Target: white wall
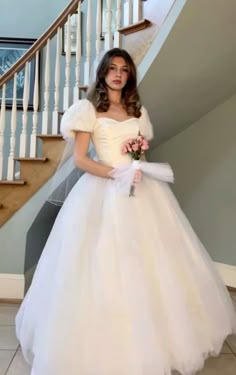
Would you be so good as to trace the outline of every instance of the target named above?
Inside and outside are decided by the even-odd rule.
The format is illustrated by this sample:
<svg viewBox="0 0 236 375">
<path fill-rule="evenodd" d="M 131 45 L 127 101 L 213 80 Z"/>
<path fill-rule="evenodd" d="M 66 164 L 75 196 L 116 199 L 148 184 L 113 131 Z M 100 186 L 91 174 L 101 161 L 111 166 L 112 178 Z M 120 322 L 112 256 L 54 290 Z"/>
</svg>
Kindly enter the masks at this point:
<svg viewBox="0 0 236 375">
<path fill-rule="evenodd" d="M 198 121 L 192 124 L 189 128 L 153 150 L 150 154 L 150 159 L 154 161 L 168 161 L 174 169 L 176 177 L 176 182 L 173 189 L 182 207 L 194 228 L 210 254 L 214 261 L 236 266 L 236 94 L 229 99 L 204 116 Z"/>
</svg>

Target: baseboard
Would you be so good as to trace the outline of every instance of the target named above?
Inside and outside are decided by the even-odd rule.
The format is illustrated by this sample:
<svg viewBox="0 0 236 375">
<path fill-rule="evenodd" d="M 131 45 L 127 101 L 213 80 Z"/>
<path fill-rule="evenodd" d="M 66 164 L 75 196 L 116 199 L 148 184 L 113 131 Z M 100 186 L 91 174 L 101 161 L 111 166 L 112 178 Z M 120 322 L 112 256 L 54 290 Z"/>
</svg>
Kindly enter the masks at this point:
<svg viewBox="0 0 236 375">
<path fill-rule="evenodd" d="M 24 275 L 12 274 L 0 274 L 0 301 L 8 301 L 6 300 L 13 301 L 19 301 L 23 299 L 24 295 L 24 290 L 25 284 Z M 222 278 L 225 285 L 232 288 L 236 288 L 236 266 L 229 265 L 221 263 L 214 262 Z"/>
<path fill-rule="evenodd" d="M 216 267 L 220 274 L 223 280 L 225 285 L 229 287 L 236 288 L 236 266 L 234 266 L 222 263 L 216 262 L 214 262 L 216 266 Z"/>
<path fill-rule="evenodd" d="M 0 274 L 0 300 L 22 300 L 24 296 L 24 286 L 25 282 L 24 279 L 24 275 L 16 274 Z"/>
</svg>

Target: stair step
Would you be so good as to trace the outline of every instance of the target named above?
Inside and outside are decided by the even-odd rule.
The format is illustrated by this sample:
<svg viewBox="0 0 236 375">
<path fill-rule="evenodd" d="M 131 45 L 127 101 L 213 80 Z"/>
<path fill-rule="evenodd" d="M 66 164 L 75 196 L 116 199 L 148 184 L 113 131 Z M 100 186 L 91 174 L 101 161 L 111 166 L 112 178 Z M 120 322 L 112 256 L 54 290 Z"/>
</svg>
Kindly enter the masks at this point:
<svg viewBox="0 0 236 375">
<path fill-rule="evenodd" d="M 47 162 L 48 160 L 48 158 L 44 157 L 46 158 L 41 158 L 37 157 L 33 158 L 33 157 L 30 158 L 18 157 L 13 159 L 16 161 L 22 162 L 26 161 L 24 162 Z"/>
<path fill-rule="evenodd" d="M 38 134 L 37 136 L 38 138 L 51 140 L 58 139 L 63 139 L 62 135 L 60 134 Z"/>
<path fill-rule="evenodd" d="M 88 90 L 88 86 L 86 85 L 83 85 L 79 86 L 79 89 L 82 91 L 86 92 Z"/>
<path fill-rule="evenodd" d="M 25 185 L 26 183 L 26 181 L 22 180 L 15 180 L 11 181 L 7 180 L 0 180 L 0 185 L 20 185 L 18 186 Z"/>
<path fill-rule="evenodd" d="M 151 21 L 147 20 L 148 19 L 144 19 L 140 21 L 139 21 L 136 23 L 123 27 L 118 30 L 122 35 L 126 35 L 137 32 L 146 28 L 152 25 Z"/>
</svg>

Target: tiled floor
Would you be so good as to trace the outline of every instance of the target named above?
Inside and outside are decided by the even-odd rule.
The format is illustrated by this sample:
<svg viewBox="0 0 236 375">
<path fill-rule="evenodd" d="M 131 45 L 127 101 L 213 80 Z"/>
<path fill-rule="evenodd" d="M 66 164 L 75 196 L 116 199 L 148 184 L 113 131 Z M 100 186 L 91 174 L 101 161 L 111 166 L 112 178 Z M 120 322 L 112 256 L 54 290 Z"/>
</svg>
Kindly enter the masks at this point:
<svg viewBox="0 0 236 375">
<path fill-rule="evenodd" d="M 15 316 L 19 306 L 17 305 L 0 304 L 0 375 L 30 375 L 30 367 L 25 363 L 19 345 L 15 336 Z M 236 375 L 236 336 L 230 336 L 224 344 L 221 355 L 215 358 L 209 358 L 205 363 L 204 369 L 195 375 Z M 231 292 L 232 299 L 236 310 L 236 292 Z"/>
</svg>

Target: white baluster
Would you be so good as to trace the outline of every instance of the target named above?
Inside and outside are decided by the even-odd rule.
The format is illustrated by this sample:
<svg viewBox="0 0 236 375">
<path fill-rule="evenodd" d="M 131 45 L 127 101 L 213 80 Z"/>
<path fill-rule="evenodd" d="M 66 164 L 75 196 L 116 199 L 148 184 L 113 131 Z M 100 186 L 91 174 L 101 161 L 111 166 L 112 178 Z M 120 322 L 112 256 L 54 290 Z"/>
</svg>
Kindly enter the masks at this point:
<svg viewBox="0 0 236 375">
<path fill-rule="evenodd" d="M 57 134 L 58 132 L 58 122 L 59 102 L 60 82 L 60 51 L 61 45 L 60 41 L 61 31 L 59 27 L 57 30 L 57 46 L 56 50 L 55 69 L 55 80 L 54 99 L 54 107 L 52 119 L 52 134 Z"/>
<path fill-rule="evenodd" d="M 11 120 L 11 127 L 10 146 L 10 151 L 8 159 L 8 163 L 7 180 L 13 180 L 14 178 L 14 166 L 15 148 L 15 144 L 16 140 L 15 137 L 17 118 L 17 89 L 16 91 L 17 85 L 17 73 L 14 74 L 13 93 L 12 105 Z"/>
<path fill-rule="evenodd" d="M 132 24 L 132 0 L 126 0 L 124 3 L 124 26 L 127 26 Z"/>
<path fill-rule="evenodd" d="M 101 7 L 102 3 L 101 1 L 97 1 L 97 6 L 96 23 L 96 56 L 98 56 L 100 52 L 101 48 L 101 42 L 102 24 L 102 12 Z"/>
<path fill-rule="evenodd" d="M 0 180 L 3 179 L 3 169 L 4 155 L 3 150 L 4 152 L 4 140 L 5 122 L 6 104 L 5 98 L 6 88 L 6 84 L 4 84 L 2 88 L 2 98 L 1 102 L 0 121 Z"/>
<path fill-rule="evenodd" d="M 30 139 L 30 157 L 36 157 L 37 151 L 37 138 L 36 138 L 38 123 L 38 116 L 39 96 L 39 84 L 38 86 L 39 78 L 39 52 L 36 53 L 35 62 L 35 75 L 34 84 L 33 103 L 33 122 L 32 133 Z"/>
<path fill-rule="evenodd" d="M 142 4 L 140 0 L 133 0 L 133 23 L 136 23 L 140 21 L 142 16 Z"/>
<path fill-rule="evenodd" d="M 22 129 L 20 137 L 20 148 L 19 155 L 20 157 L 24 157 L 26 156 L 27 136 L 27 128 L 28 112 L 29 92 L 29 64 L 30 63 L 26 62 L 25 67 L 24 85 L 23 96 L 23 105 L 22 124 Z"/>
<path fill-rule="evenodd" d="M 66 45 L 66 54 L 65 58 L 66 62 L 65 69 L 65 83 L 63 101 L 63 110 L 65 110 L 69 107 L 70 103 L 70 76 L 71 56 L 71 17 L 69 14 L 67 21 L 67 26 Z"/>
<path fill-rule="evenodd" d="M 75 84 L 73 94 L 73 102 L 75 103 L 79 98 L 80 75 L 81 55 L 81 2 L 79 1 L 77 13 L 77 22 L 76 41 L 76 55 L 75 74 Z"/>
<path fill-rule="evenodd" d="M 121 47 L 121 35 L 119 31 L 118 31 L 121 27 L 121 0 L 117 0 L 116 5 L 116 18 L 115 16 L 116 21 L 115 25 L 114 42 L 114 47 Z"/>
<path fill-rule="evenodd" d="M 46 53 L 45 72 L 45 80 L 44 97 L 44 106 L 42 122 L 42 133 L 44 134 L 48 134 L 49 116 L 49 106 L 50 86 L 50 39 L 48 39 L 46 49 Z"/>
<path fill-rule="evenodd" d="M 111 48 L 112 48 L 113 39 L 112 32 L 112 13 L 111 0 L 107 0 L 106 19 L 106 24 L 105 41 L 105 49 L 107 50 Z"/>
<path fill-rule="evenodd" d="M 91 59 L 91 33 L 92 29 L 91 18 L 92 17 L 91 10 L 91 0 L 88 0 L 87 3 L 87 21 L 86 40 L 86 59 L 84 69 L 84 84 L 87 85 L 89 84 L 90 69 Z"/>
</svg>

